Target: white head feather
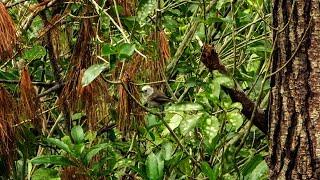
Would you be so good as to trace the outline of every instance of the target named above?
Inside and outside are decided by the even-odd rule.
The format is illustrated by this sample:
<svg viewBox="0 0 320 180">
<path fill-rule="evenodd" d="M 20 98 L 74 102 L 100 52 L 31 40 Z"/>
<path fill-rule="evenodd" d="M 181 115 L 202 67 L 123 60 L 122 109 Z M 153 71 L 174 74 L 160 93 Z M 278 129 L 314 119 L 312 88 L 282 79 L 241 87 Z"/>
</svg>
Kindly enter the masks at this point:
<svg viewBox="0 0 320 180">
<path fill-rule="evenodd" d="M 154 93 L 154 90 L 151 86 L 147 85 L 145 86 L 143 86 L 142 89 L 143 94 L 147 97 L 148 97 Z"/>
</svg>

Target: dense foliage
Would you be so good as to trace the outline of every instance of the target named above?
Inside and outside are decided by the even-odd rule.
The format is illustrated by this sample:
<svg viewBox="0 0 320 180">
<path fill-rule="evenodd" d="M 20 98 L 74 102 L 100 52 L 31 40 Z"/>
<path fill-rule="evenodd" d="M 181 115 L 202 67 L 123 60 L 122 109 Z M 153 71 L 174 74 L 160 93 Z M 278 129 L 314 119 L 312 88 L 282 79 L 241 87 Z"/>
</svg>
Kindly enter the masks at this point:
<svg viewBox="0 0 320 180">
<path fill-rule="evenodd" d="M 203 1 L 175 0 L 83 0 L 65 1 L 53 0 L 47 1 L 37 0 L 23 1 L 13 0 L 6 2 L 7 10 L 16 25 L 18 43 L 12 55 L 0 58 L 0 100 L 1 106 L 0 127 L 1 147 L 0 165 L 7 171 L 0 175 L 4 178 L 22 179 L 26 178 L 39 179 L 220 179 L 268 179 L 268 169 L 265 158 L 268 149 L 266 135 L 252 124 L 253 118 L 243 113 L 248 104 L 236 100 L 230 93 L 230 89 L 241 91 L 254 103 L 254 109 L 267 110 L 269 91 L 268 76 L 272 46 L 270 38 L 270 2 L 266 0 L 251 0 L 239 1 L 233 0 Z M 156 107 L 149 107 L 139 91 L 141 87 L 148 84 L 166 93 L 174 102 L 165 105 L 164 109 Z M 206 61 L 206 46 L 216 56 L 217 66 L 211 61 Z"/>
</svg>

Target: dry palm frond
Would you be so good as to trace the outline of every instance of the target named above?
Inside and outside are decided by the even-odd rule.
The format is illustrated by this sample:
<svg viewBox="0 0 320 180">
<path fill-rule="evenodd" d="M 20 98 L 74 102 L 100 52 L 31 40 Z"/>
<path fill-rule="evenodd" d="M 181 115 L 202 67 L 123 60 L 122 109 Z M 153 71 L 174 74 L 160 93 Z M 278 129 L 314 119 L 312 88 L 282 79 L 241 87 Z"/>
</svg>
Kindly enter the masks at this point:
<svg viewBox="0 0 320 180">
<path fill-rule="evenodd" d="M 15 139 L 15 130 L 13 126 L 18 123 L 18 114 L 17 104 L 13 98 L 9 93 L 4 87 L 0 86 L 0 154 L 1 158 L 5 161 L 7 169 L 1 171 L 4 173 L 8 173 L 12 171 L 11 170 L 14 160 L 15 156 L 16 137 Z"/>
<path fill-rule="evenodd" d="M 118 127 L 120 131 L 122 131 L 124 136 L 126 137 L 131 135 L 132 130 L 136 130 L 138 126 L 139 127 L 144 124 L 144 112 L 142 108 L 136 102 L 132 97 L 133 96 L 136 100 L 140 100 L 139 93 L 138 89 L 132 83 L 130 77 L 130 73 L 129 75 L 126 71 L 121 79 L 124 84 L 119 86 L 119 94 L 120 100 L 118 110 L 119 118 L 118 123 Z M 128 94 L 127 89 L 129 92 L 131 94 Z M 127 90 L 126 90 L 124 86 L 126 86 Z"/>
<path fill-rule="evenodd" d="M 161 58 L 165 60 L 165 62 L 162 63 L 166 63 L 167 60 L 168 61 L 171 57 L 170 48 L 169 44 L 168 39 L 164 31 L 163 30 L 159 32 L 159 40 L 160 44 L 159 42 L 160 48 L 159 46 L 161 53 Z"/>
<path fill-rule="evenodd" d="M 46 125 L 45 123 L 45 119 L 41 114 L 41 106 L 39 98 L 37 98 L 37 94 L 36 90 L 32 84 L 29 73 L 27 67 L 25 67 L 21 70 L 20 89 L 20 104 L 21 110 L 20 110 L 22 114 L 26 119 L 30 119 L 33 125 L 36 129 L 41 130 L 45 129 Z"/>
<path fill-rule="evenodd" d="M 0 45 L 0 60 L 3 60 L 1 61 L 11 58 L 13 55 L 14 50 L 17 40 L 17 34 L 15 26 L 13 22 L 4 5 L 0 2 L 0 40 L 1 38 Z"/>
<path fill-rule="evenodd" d="M 109 119 L 108 118 L 108 104 L 111 100 L 111 98 L 108 93 L 108 89 L 105 83 L 102 79 L 103 78 L 97 78 L 92 82 L 88 85 L 84 87 L 79 87 L 80 93 L 79 91 L 80 98 L 84 103 L 84 109 L 88 118 L 88 122 L 87 122 L 89 130 L 90 129 L 96 129 L 98 122 L 100 122 L 104 124 L 107 124 Z M 80 76 L 81 78 L 82 76 L 82 72 Z"/>
<path fill-rule="evenodd" d="M 92 65 L 96 63 L 97 61 L 92 51 L 93 47 L 92 41 L 95 36 L 95 32 L 93 28 L 92 22 L 88 19 L 84 19 L 80 29 L 79 36 L 73 54 L 71 58 L 71 63 L 73 66 L 67 77 L 67 82 L 63 89 L 61 95 L 60 93 L 59 105 L 67 107 L 70 113 L 80 112 L 84 111 L 88 120 L 87 124 L 90 129 L 97 129 L 97 122 L 107 120 L 106 118 L 108 114 L 107 105 L 110 99 L 108 93 L 107 84 L 99 77 L 89 85 L 83 88 L 81 82 L 83 72 Z"/>
</svg>

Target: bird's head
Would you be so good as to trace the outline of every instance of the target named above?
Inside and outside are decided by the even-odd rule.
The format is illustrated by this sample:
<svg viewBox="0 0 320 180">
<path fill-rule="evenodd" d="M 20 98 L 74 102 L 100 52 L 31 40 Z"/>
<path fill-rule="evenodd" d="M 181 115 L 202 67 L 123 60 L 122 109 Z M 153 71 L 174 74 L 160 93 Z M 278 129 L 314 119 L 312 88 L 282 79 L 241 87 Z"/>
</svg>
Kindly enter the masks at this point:
<svg viewBox="0 0 320 180">
<path fill-rule="evenodd" d="M 148 97 L 154 93 L 154 90 L 151 86 L 147 85 L 142 87 L 142 92 L 144 96 Z"/>
</svg>

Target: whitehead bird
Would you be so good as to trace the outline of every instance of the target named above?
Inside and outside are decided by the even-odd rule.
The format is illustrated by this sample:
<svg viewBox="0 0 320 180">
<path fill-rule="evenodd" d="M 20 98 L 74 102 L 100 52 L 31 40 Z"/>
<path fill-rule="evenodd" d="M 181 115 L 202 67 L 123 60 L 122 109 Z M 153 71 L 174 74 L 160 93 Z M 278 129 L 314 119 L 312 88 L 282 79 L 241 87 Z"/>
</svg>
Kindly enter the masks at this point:
<svg viewBox="0 0 320 180">
<path fill-rule="evenodd" d="M 172 101 L 172 99 L 171 99 L 164 94 L 164 93 L 160 91 L 155 89 L 148 85 L 142 87 L 143 96 L 146 98 L 148 105 L 155 107 L 158 107 L 163 105 L 167 103 Z"/>
</svg>

